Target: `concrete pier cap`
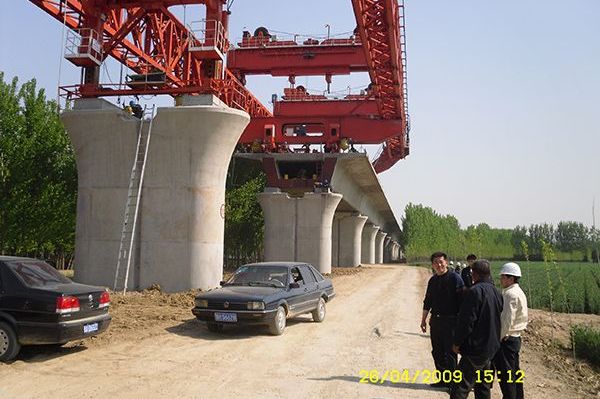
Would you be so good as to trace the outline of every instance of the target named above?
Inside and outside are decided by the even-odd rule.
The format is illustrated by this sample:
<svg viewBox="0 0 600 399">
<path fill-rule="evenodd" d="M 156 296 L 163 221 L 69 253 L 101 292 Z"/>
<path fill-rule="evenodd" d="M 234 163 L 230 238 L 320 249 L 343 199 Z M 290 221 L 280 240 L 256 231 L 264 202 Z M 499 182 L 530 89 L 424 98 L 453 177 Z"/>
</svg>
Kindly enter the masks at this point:
<svg viewBox="0 0 600 399">
<path fill-rule="evenodd" d="M 242 111 L 228 108 L 214 96 L 184 96 L 179 107 L 159 107 L 154 119 L 140 206 L 139 223 L 134 249 L 134 263 L 130 271 L 128 289 L 144 289 L 157 282 L 165 291 L 172 292 L 196 288 L 207 289 L 217 287 L 222 277 L 224 222 L 222 211 L 225 200 L 225 180 L 229 161 L 239 138 L 249 121 L 249 115 Z M 75 262 L 75 281 L 112 287 L 132 165 L 134 161 L 140 120 L 102 99 L 78 99 L 73 110 L 64 111 L 61 118 L 72 141 L 75 152 L 78 172 L 78 191 Z"/>
</svg>

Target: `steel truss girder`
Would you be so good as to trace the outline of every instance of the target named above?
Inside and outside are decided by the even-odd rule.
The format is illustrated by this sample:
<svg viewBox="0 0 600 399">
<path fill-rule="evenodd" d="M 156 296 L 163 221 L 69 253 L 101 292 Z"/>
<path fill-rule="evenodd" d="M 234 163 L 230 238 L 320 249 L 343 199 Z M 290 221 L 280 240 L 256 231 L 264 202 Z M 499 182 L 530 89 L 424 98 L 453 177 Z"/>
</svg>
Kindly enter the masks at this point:
<svg viewBox="0 0 600 399">
<path fill-rule="evenodd" d="M 396 135 L 390 136 L 383 145 L 381 155 L 373 164 L 378 173 L 386 170 L 408 154 L 408 133 L 409 127 L 407 119 L 405 84 L 405 76 L 402 47 L 403 31 L 401 13 L 403 9 L 403 1 L 399 5 L 397 0 L 352 0 L 360 37 L 365 50 L 370 78 L 374 85 L 375 96 L 378 100 L 379 114 L 384 118 L 401 120 L 401 128 Z"/>
<path fill-rule="evenodd" d="M 167 8 L 174 5 L 187 4 L 207 4 L 207 14 L 216 14 L 224 3 L 222 0 L 48 0 L 29 0 L 34 4 L 73 30 L 83 27 L 95 28 L 94 21 L 99 21 L 104 40 L 102 44 L 105 58 L 110 55 L 136 73 L 161 72 L 165 74 L 164 86 L 156 89 L 156 95 L 171 89 L 171 95 L 189 91 L 186 87 L 201 88 L 196 93 L 213 93 L 226 102 L 234 97 L 239 101 L 228 105 L 246 110 L 252 115 L 267 116 L 272 114 L 242 84 L 233 74 L 224 71 L 222 79 L 204 76 L 202 69 L 203 60 L 187 50 L 189 34 L 185 27 Z M 88 96 L 98 95 L 99 91 L 109 96 L 109 91 L 88 84 L 75 92 Z M 139 94 L 135 87 L 123 91 L 131 94 Z M 145 93 L 153 90 L 147 86 L 139 90 Z"/>
</svg>

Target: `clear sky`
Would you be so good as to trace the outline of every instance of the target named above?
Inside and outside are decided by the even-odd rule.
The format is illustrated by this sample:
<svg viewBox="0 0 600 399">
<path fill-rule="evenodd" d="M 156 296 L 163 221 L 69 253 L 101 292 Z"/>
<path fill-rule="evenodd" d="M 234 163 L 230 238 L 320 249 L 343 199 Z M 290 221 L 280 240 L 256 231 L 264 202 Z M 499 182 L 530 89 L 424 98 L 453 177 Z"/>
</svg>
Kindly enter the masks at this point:
<svg viewBox="0 0 600 399">
<path fill-rule="evenodd" d="M 545 1 L 519 0 L 488 1 L 406 0 L 408 56 L 409 101 L 412 124 L 411 155 L 380 176 L 385 191 L 399 221 L 407 202 L 422 203 L 442 213 L 456 215 L 462 226 L 482 222 L 501 227 L 574 219 L 591 226 L 592 202 L 596 196 L 597 225 L 600 222 L 600 0 Z M 22 82 L 34 77 L 50 96 L 55 96 L 60 74 L 61 85 L 78 83 L 79 71 L 67 62 L 60 63 L 62 25 L 25 0 L 10 0 L 0 15 L 0 71 L 5 71 L 5 79 L 18 76 Z M 236 0 L 233 5 L 230 32 L 231 40 L 239 38 L 243 29 L 252 31 L 259 26 L 267 26 L 269 30 L 305 34 L 326 34 L 325 24 L 331 25 L 331 34 L 352 31 L 355 23 L 350 0 L 303 1 L 279 0 Z M 272 93 L 281 93 L 287 79 L 251 78 L 248 86 L 267 105 Z M 365 74 L 334 77 L 334 90 L 368 85 L 368 79 Z M 297 82 L 310 88 L 325 89 L 324 78 L 299 78 Z M 185 14 L 187 21 L 202 19 L 199 7 L 188 7 Z M 107 69 L 112 80 L 118 80 L 118 67 L 110 64 Z"/>
</svg>

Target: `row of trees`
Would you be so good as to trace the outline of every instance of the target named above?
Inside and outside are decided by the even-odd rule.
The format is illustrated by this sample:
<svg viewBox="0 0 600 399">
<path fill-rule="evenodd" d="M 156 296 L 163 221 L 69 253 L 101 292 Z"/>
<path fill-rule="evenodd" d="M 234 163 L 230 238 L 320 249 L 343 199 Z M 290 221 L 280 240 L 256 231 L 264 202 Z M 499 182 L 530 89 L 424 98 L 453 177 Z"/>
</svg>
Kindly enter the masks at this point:
<svg viewBox="0 0 600 399">
<path fill-rule="evenodd" d="M 484 223 L 468 226 L 465 230 L 461 228 L 456 218 L 451 215 L 441 215 L 430 208 L 422 205 L 408 204 L 405 209 L 405 214 L 402 220 L 402 229 L 401 242 L 407 258 L 411 260 L 427 260 L 433 250 L 439 250 L 462 257 L 469 253 L 474 253 L 489 259 L 523 259 L 527 256 L 532 260 L 543 260 L 543 243 L 550 245 L 554 250 L 556 260 L 567 260 L 580 261 L 597 260 L 600 237 L 598 230 L 591 229 L 578 222 L 561 222 L 555 227 L 550 224 L 534 224 L 528 227 L 518 226 L 513 229 L 504 229 L 492 228 Z"/>
<path fill-rule="evenodd" d="M 57 104 L 53 101 L 47 101 L 43 90 L 37 90 L 35 79 L 25 83 L 19 88 L 17 78 L 5 83 L 4 74 L 0 73 L 0 253 L 5 254 L 41 257 L 52 261 L 59 267 L 68 267 L 71 263 L 74 247 L 77 176 L 74 155 L 71 145 L 57 114 Z"/>
<path fill-rule="evenodd" d="M 597 229 L 589 228 L 581 223 L 570 221 L 561 221 L 555 226 L 551 224 L 533 224 L 528 227 L 522 226 L 517 226 L 513 231 L 513 245 L 515 249 L 515 258 L 522 259 L 527 255 L 524 249 L 528 247 L 528 254 L 531 259 L 538 260 L 543 259 L 543 243 L 547 243 L 551 247 L 555 249 L 556 260 L 566 260 L 581 261 L 598 260 L 598 249 L 600 249 L 600 231 Z M 525 243 L 526 247 L 522 244 Z"/>
</svg>

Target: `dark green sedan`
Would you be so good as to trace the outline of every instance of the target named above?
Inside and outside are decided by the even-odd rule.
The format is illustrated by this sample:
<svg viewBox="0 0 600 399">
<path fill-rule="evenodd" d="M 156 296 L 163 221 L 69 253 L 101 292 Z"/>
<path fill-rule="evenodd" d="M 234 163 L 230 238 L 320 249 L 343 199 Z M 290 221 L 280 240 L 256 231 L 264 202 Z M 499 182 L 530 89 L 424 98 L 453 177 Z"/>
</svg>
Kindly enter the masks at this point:
<svg viewBox="0 0 600 399">
<path fill-rule="evenodd" d="M 191 312 L 200 320 L 206 322 L 209 330 L 213 332 L 221 331 L 224 325 L 267 325 L 272 335 L 279 335 L 283 333 L 288 318 L 311 312 L 314 322 L 322 322 L 326 314 L 326 303 L 335 296 L 331 280 L 323 277 L 311 264 L 295 262 L 263 262 L 240 266 L 230 279 L 221 283 L 221 288 L 203 293 L 195 298 L 195 306 Z"/>
</svg>

